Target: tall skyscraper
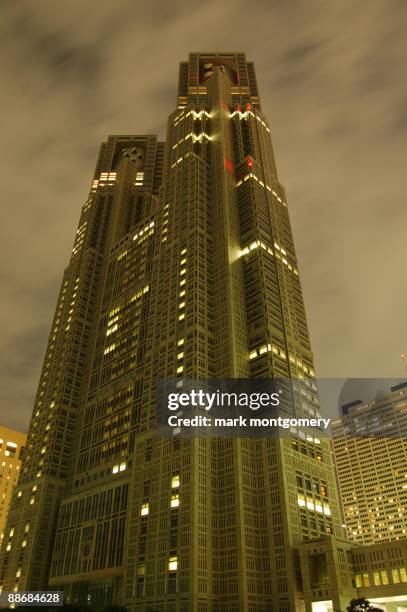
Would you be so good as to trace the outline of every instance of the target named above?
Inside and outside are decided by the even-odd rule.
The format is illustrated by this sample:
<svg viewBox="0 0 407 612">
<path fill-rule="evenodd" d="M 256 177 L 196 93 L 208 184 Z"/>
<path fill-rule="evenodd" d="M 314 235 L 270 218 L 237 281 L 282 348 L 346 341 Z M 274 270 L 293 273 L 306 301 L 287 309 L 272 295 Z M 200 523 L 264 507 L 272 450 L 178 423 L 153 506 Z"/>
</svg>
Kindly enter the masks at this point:
<svg viewBox="0 0 407 612">
<path fill-rule="evenodd" d="M 342 527 L 330 443 L 299 429 L 282 438 L 158 438 L 155 431 L 156 379 L 284 378 L 295 416 L 318 416 L 319 403 L 296 257 L 284 190 L 278 178 L 268 122 L 262 111 L 253 64 L 241 53 L 192 53 L 180 66 L 177 108 L 169 115 L 166 145 L 152 136 L 113 136 L 102 145 L 88 198 L 83 206 L 70 262 L 64 274 L 32 417 L 18 494 L 14 496 L 7 531 L 14 530 L 0 556 L 3 590 L 63 587 L 71 601 L 89 601 L 96 607 L 110 601 L 124 602 L 131 610 L 258 611 L 290 612 L 305 609 L 299 551 L 300 542 L 328 534 L 341 537 Z"/>
<path fill-rule="evenodd" d="M 26 434 L 4 427 L 0 426 L 0 545 L 4 538 L 4 530 L 13 490 L 20 474 L 21 460 L 22 454 L 26 441 Z"/>
<path fill-rule="evenodd" d="M 380 394 L 370 401 L 356 400 L 341 407 L 341 417 L 333 422 L 333 445 L 344 512 L 348 539 L 362 544 L 372 544 L 387 541 L 403 539 L 407 538 L 407 383 L 401 383 L 392 387 L 390 392 Z"/>
</svg>

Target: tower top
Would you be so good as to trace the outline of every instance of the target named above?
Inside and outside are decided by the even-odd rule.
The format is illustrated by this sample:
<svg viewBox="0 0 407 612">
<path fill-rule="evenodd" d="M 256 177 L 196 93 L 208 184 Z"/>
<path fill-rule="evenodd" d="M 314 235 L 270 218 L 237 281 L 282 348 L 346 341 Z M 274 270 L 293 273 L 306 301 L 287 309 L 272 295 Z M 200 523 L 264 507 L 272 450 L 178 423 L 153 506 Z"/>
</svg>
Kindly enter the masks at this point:
<svg viewBox="0 0 407 612">
<path fill-rule="evenodd" d="M 178 106 L 183 106 L 190 102 L 201 104 L 205 104 L 207 90 L 205 81 L 213 75 L 214 70 L 219 69 L 226 73 L 231 82 L 231 95 L 236 98 L 236 102 L 249 102 L 260 109 L 260 102 L 255 72 L 254 63 L 247 61 L 244 52 L 194 52 L 189 54 L 189 61 L 180 63 L 178 94 Z"/>
</svg>

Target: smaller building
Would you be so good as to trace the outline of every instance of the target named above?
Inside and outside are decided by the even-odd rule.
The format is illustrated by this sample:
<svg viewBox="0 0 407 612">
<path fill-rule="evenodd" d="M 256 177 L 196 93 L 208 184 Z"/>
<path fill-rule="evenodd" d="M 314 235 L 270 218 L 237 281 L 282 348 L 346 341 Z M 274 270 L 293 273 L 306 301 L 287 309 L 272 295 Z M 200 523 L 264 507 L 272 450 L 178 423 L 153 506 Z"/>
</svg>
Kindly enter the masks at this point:
<svg viewBox="0 0 407 612">
<path fill-rule="evenodd" d="M 301 546 L 301 563 L 306 612 L 344 612 L 353 598 L 366 598 L 377 607 L 387 612 L 407 612 L 407 540 L 384 542 L 369 546 L 353 545 L 346 541 L 328 535 L 321 539 L 304 542 Z"/>
<path fill-rule="evenodd" d="M 2 543 L 4 535 L 4 530 L 13 489 L 16 486 L 20 472 L 21 460 L 27 436 L 23 433 L 4 427 L 0 426 L 0 544 Z"/>
</svg>

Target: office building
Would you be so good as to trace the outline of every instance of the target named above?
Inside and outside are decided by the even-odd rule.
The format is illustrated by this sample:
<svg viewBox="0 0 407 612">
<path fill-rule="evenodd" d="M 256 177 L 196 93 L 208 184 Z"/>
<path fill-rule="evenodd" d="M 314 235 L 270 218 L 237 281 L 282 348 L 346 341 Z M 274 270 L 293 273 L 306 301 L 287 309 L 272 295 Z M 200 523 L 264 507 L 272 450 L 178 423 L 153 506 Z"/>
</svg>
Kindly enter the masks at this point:
<svg viewBox="0 0 407 612">
<path fill-rule="evenodd" d="M 168 119 L 166 144 L 144 135 L 112 136 L 102 145 L 88 195 L 82 209 L 71 258 L 64 273 L 36 397 L 19 487 L 14 498 L 7 528 L 14 531 L 0 560 L 3 590 L 63 588 L 69 601 L 89 602 L 96 608 L 112 601 L 125 604 L 132 611 L 162 610 L 288 612 L 305 610 L 300 551 L 301 542 L 327 536 L 342 538 L 343 531 L 330 443 L 322 436 L 298 429 L 278 438 L 159 438 L 155 430 L 157 379 L 279 378 L 285 382 L 284 401 L 295 416 L 319 416 L 319 402 L 296 255 L 285 193 L 276 169 L 270 124 L 262 110 L 254 67 L 242 53 L 193 53 L 180 66 L 177 104 Z M 344 605 L 348 592 L 333 594 Z"/>
<path fill-rule="evenodd" d="M 355 400 L 341 407 L 341 416 L 333 422 L 333 444 L 340 491 L 349 541 L 365 544 L 371 544 L 407 538 L 407 382 L 402 382 L 392 386 L 389 392 L 381 392 L 369 401 Z"/>
<path fill-rule="evenodd" d="M 0 545 L 4 538 L 4 530 L 13 489 L 17 483 L 20 472 L 22 454 L 26 440 L 26 435 L 20 432 L 4 427 L 0 426 Z"/>
</svg>

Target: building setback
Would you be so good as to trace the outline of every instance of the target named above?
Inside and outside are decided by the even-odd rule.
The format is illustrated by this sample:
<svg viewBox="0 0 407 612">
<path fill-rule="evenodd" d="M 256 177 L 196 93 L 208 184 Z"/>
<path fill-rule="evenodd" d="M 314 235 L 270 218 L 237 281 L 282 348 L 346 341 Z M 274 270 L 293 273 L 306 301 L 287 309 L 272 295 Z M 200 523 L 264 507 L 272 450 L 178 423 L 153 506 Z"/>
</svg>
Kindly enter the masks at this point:
<svg viewBox="0 0 407 612">
<path fill-rule="evenodd" d="M 253 63 L 240 53 L 194 53 L 180 65 L 177 109 L 169 116 L 166 143 L 158 142 L 155 136 L 112 136 L 102 145 L 88 198 L 82 209 L 71 258 L 64 274 L 32 416 L 19 489 L 13 500 L 7 530 L 14 529 L 10 550 L 3 549 L 0 564 L 3 590 L 63 588 L 70 601 L 90 602 L 97 610 L 110 601 L 123 603 L 132 611 L 301 611 L 310 609 L 310 589 L 305 600 L 301 569 L 307 566 L 300 549 L 303 540 L 343 538 L 343 530 L 329 440 L 296 429 L 290 437 L 254 439 L 240 438 L 157 438 L 155 431 L 156 378 L 201 379 L 279 377 L 286 380 L 284 398 L 295 417 L 320 417 L 319 402 L 296 257 L 284 189 L 278 179 L 268 121 L 262 112 Z M 344 609 L 353 592 L 350 565 L 343 590 L 335 580 L 322 595 Z"/>
</svg>

